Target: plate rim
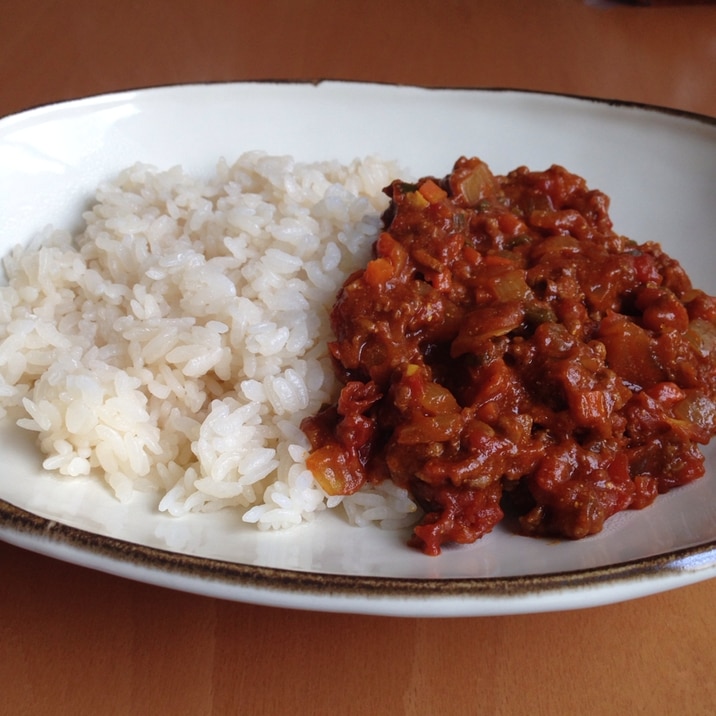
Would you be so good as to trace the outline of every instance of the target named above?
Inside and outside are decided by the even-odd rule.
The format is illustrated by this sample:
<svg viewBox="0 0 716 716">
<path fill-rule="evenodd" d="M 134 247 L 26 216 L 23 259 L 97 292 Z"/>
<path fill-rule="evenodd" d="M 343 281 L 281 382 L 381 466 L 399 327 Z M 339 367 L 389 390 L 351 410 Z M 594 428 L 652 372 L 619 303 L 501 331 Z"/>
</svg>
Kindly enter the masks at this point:
<svg viewBox="0 0 716 716">
<path fill-rule="evenodd" d="M 452 92 L 457 93 L 514 94 L 528 96 L 539 96 L 627 109 L 634 109 L 692 120 L 716 126 L 716 116 L 655 103 L 612 97 L 602 97 L 594 95 L 498 85 L 426 85 L 380 81 L 369 81 L 324 77 L 319 79 L 299 79 L 265 78 L 241 80 L 211 80 L 181 83 L 151 84 L 59 99 L 33 104 L 0 116 L 0 130 L 5 122 L 70 106 L 122 100 L 137 95 L 184 90 L 207 88 L 272 87 L 291 87 L 319 89 L 324 86 L 395 89 L 408 91 L 412 90 L 430 93 Z"/>
<path fill-rule="evenodd" d="M 485 603 L 497 599 L 505 604 L 499 613 L 520 613 L 554 610 L 543 602 L 551 597 L 579 591 L 586 599 L 569 604 L 569 608 L 587 607 L 615 602 L 684 586 L 678 578 L 687 576 L 689 584 L 716 577 L 716 539 L 638 559 L 583 569 L 494 577 L 415 578 L 342 574 L 254 565 L 176 552 L 99 534 L 43 517 L 0 499 L 0 539 L 21 548 L 89 568 L 112 573 L 127 578 L 206 594 L 205 590 L 190 587 L 193 582 L 212 583 L 211 595 L 238 601 L 264 603 L 259 599 L 246 598 L 252 592 L 279 594 L 278 606 L 296 607 L 291 598 L 313 598 L 319 596 L 357 600 L 363 612 L 382 614 L 381 602 L 399 599 L 403 604 L 465 600 L 465 614 L 476 616 L 485 613 Z M 639 592 L 619 600 L 604 595 L 620 586 L 633 584 L 637 579 L 642 583 Z M 154 579 L 140 578 L 133 570 L 154 572 Z M 77 555 L 90 556 L 94 564 L 78 559 Z M 428 615 L 445 616 L 442 612 L 432 614 L 428 603 Z M 650 588 L 650 582 L 661 582 L 656 589 Z M 406 616 L 415 614 L 409 607 Z"/>
</svg>

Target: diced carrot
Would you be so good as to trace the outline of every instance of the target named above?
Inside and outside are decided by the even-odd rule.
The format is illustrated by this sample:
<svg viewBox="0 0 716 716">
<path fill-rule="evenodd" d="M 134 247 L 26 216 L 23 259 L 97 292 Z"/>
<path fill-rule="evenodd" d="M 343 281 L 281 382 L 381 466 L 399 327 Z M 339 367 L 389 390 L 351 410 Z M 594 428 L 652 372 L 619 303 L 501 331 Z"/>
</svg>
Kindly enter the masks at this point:
<svg viewBox="0 0 716 716">
<path fill-rule="evenodd" d="M 473 247 L 466 244 L 463 248 L 463 255 L 466 261 L 471 265 L 475 266 L 482 262 L 482 254 Z"/>
<path fill-rule="evenodd" d="M 507 235 L 512 236 L 518 233 L 524 232 L 526 228 L 524 222 L 514 214 L 510 212 L 505 212 L 499 216 L 498 221 L 500 229 Z"/>
<path fill-rule="evenodd" d="M 385 258 L 378 258 L 369 262 L 366 267 L 364 275 L 364 279 L 367 284 L 374 287 L 386 284 L 394 275 L 393 267 L 389 260 Z"/>
<path fill-rule="evenodd" d="M 376 250 L 379 256 L 389 256 L 397 243 L 395 239 L 386 231 L 380 233 L 376 245 Z"/>
<path fill-rule="evenodd" d="M 431 179 L 426 179 L 420 186 L 418 190 L 421 195 L 430 203 L 433 204 L 438 203 L 447 197 L 447 192 L 440 187 Z"/>
<path fill-rule="evenodd" d="M 387 232 L 382 232 L 377 240 L 376 251 L 379 258 L 383 258 L 389 261 L 393 267 L 393 276 L 398 275 L 406 265 L 408 257 L 404 247 Z"/>
</svg>

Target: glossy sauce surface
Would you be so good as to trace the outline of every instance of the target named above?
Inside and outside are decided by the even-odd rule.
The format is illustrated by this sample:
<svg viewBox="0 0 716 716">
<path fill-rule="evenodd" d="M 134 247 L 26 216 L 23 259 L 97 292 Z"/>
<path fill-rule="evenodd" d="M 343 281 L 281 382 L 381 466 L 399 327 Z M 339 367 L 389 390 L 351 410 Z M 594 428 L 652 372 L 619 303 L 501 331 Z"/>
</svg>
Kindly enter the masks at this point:
<svg viewBox="0 0 716 716">
<path fill-rule="evenodd" d="M 302 425 L 315 447 L 308 464 L 327 491 L 334 494 L 352 494 L 364 484 L 389 479 L 408 489 L 426 513 L 414 532 L 413 544 L 435 556 L 443 543 L 470 543 L 490 531 L 508 512 L 524 534 L 579 538 L 599 532 L 608 518 L 620 510 L 647 507 L 657 496 L 705 474 L 699 443 L 706 443 L 716 429 L 716 301 L 692 285 L 682 267 L 653 243 L 639 244 L 615 232 L 608 212 L 609 198 L 560 165 L 536 172 L 523 167 L 497 177 L 481 159 L 462 157 L 445 179 L 427 177 L 412 185 L 397 180 L 387 190 L 392 200 L 371 260 L 363 271 L 347 279 L 330 316 L 336 337 L 330 348 L 343 387 L 339 401 Z"/>
</svg>

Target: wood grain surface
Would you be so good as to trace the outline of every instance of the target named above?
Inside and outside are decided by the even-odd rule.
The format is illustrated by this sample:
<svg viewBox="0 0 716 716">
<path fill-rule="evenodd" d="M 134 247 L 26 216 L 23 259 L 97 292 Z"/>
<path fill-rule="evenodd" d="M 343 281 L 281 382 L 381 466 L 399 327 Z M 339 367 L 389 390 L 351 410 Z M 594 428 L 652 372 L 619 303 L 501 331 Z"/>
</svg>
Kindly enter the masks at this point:
<svg viewBox="0 0 716 716">
<path fill-rule="evenodd" d="M 238 604 L 169 591 L 55 561 L 0 543 L 0 712 L 10 714 L 409 714 L 650 714 L 716 714 L 716 581 L 613 606 L 560 613 L 492 618 L 422 620 L 313 613 Z M 643 7 L 597 0 L 410 0 L 321 1 L 163 0 L 0 0 L 0 116 L 50 102 L 130 88 L 191 82 L 267 79 L 312 80 L 326 78 L 459 87 L 512 87 L 643 102 L 716 116 L 716 4 Z"/>
</svg>

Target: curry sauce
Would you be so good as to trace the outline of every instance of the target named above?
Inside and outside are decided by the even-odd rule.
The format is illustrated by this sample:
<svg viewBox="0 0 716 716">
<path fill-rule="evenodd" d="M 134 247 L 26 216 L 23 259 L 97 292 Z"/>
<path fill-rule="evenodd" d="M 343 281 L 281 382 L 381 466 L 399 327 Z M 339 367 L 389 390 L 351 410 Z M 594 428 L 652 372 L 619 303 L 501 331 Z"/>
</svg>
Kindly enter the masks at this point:
<svg viewBox="0 0 716 716">
<path fill-rule="evenodd" d="M 523 534 L 577 539 L 599 532 L 608 518 L 621 510 L 644 508 L 659 495 L 704 475 L 704 458 L 699 449 L 716 431 L 716 300 L 693 287 L 683 268 L 655 243 L 639 244 L 613 231 L 608 197 L 559 165 L 540 172 L 522 167 L 498 177 L 480 159 L 461 157 L 447 177 L 393 182 L 385 191 L 392 198 L 370 263 L 344 283 L 330 315 L 335 340 L 328 345 L 342 388 L 338 400 L 301 424 L 313 447 L 307 464 L 327 494 L 351 494 L 366 484 L 389 480 L 407 489 L 425 512 L 411 543 L 433 556 L 447 543 L 471 543 L 488 532 L 509 513 Z"/>
</svg>

